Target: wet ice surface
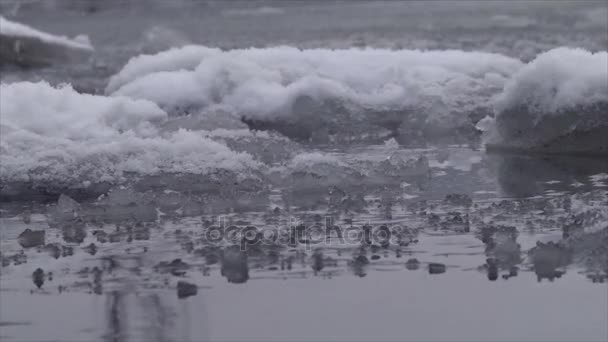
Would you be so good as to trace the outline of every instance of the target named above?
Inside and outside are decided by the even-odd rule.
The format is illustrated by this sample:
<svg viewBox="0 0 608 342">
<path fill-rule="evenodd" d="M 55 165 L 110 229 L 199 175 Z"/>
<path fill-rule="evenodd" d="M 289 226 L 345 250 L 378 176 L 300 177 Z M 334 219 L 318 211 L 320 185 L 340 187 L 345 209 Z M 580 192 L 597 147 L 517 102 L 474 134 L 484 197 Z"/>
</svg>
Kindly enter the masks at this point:
<svg viewBox="0 0 608 342">
<path fill-rule="evenodd" d="M 606 159 L 485 153 L 478 130 L 493 123 L 493 109 L 506 124 L 503 136 L 534 139 L 532 146 L 545 143 L 537 134 L 520 135 L 520 121 L 507 109 L 529 105 L 527 131 L 537 132 L 543 123 L 553 148 L 604 148 L 605 62 L 608 40 L 605 2 L 514 3 L 382 2 L 192 2 L 80 1 L 0 2 L 0 10 L 5 18 L 62 36 L 88 35 L 96 49 L 91 64 L 70 64 L 30 70 L 3 65 L 0 183 L 0 341 L 230 341 L 377 340 L 478 341 L 533 340 L 537 341 L 608 340 L 608 296 L 608 165 Z M 172 52 L 131 75 L 125 65 L 130 58 L 191 44 L 199 45 Z M 575 128 L 596 128 L 597 134 L 566 134 L 574 122 L 552 115 L 563 108 L 577 112 Z M 137 80 L 165 70 L 181 87 Z M 258 234 L 280 233 L 276 240 L 257 241 Z M 121 87 L 131 99 L 109 96 Z M 212 239 L 222 226 L 227 239 Z M 492 102 L 501 94 L 503 109 Z M 43 80 L 50 84 L 13 83 Z M 72 87 L 52 87 L 67 81 Z M 181 81 L 197 81 L 189 88 Z M 482 56 L 489 65 L 476 64 Z"/>
<path fill-rule="evenodd" d="M 323 173 L 324 164 L 313 164 L 314 182 L 288 168 L 276 172 L 293 181 L 287 186 L 280 181 L 266 192 L 227 194 L 200 194 L 170 189 L 140 191 L 129 187 L 118 188 L 98 199 L 77 202 L 64 195 L 52 203 L 4 203 L 2 207 L 2 304 L 0 311 L 3 340 L 106 340 L 110 341 L 293 340 L 597 340 L 606 339 L 608 249 L 608 200 L 604 175 L 587 162 L 587 170 L 570 171 L 567 165 L 580 165 L 580 160 L 555 160 L 489 155 L 463 147 L 408 151 L 388 144 L 356 150 L 329 153 L 340 169 Z M 347 171 L 349 161 L 397 154 L 426 158 L 426 173 L 401 174 L 362 183 Z M 233 236 L 235 226 L 244 234 L 248 225 L 266 234 L 276 227 L 283 233 L 276 241 L 255 241 L 255 235 Z M 211 238 L 218 227 L 224 227 L 227 238 L 219 242 Z M 391 240 L 383 241 L 384 225 L 390 229 Z M 343 243 L 338 235 L 335 226 L 344 229 Z M 521 170 L 536 169 L 536 174 Z"/>
</svg>

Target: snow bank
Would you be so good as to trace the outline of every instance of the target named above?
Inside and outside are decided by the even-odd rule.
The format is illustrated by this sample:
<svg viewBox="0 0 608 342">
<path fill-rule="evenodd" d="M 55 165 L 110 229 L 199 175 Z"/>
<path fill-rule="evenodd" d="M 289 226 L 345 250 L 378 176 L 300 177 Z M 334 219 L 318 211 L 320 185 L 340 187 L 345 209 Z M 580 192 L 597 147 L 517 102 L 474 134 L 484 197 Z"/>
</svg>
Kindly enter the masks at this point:
<svg viewBox="0 0 608 342">
<path fill-rule="evenodd" d="M 219 54 L 222 50 L 199 46 L 189 45 L 183 47 L 170 49 L 153 55 L 142 55 L 132 58 L 122 69 L 118 74 L 110 78 L 106 91 L 109 94 L 116 91 L 126 84 L 147 75 L 156 73 L 169 72 L 175 72 L 181 70 L 192 70 L 203 61 L 206 57 Z"/>
<path fill-rule="evenodd" d="M 58 36 L 43 32 L 22 24 L 10 21 L 0 15 L 0 61 L 7 63 L 14 63 L 26 66 L 33 66 L 48 65 L 57 63 L 80 62 L 86 61 L 94 50 L 86 36 L 79 36 L 73 39 L 62 36 Z"/>
<path fill-rule="evenodd" d="M 496 119 L 490 134 L 490 143 L 532 149 L 546 149 L 552 152 L 600 152 L 607 153 L 608 142 L 605 135 L 608 124 L 608 52 L 593 53 L 580 49 L 558 48 L 542 54 L 519 71 L 505 87 L 503 92 L 496 100 Z"/>
<path fill-rule="evenodd" d="M 439 122 L 446 116 L 490 110 L 490 97 L 501 91 L 506 80 L 522 66 L 520 61 L 496 54 L 456 51 L 433 51 L 366 49 L 329 50 L 325 49 L 301 50 L 289 47 L 221 51 L 202 48 L 189 47 L 188 49 L 175 49 L 152 56 L 143 56 L 133 59 L 113 78 L 107 90 L 109 94 L 149 100 L 170 111 L 178 109 L 219 107 L 251 120 L 301 122 L 316 122 L 316 127 L 327 124 L 338 108 L 346 113 L 345 118 L 338 123 L 357 121 L 371 122 L 387 120 L 393 124 L 412 114 L 434 118 L 429 121 Z"/>
<path fill-rule="evenodd" d="M 224 145 L 196 133 L 182 129 L 164 134 L 160 134 L 156 126 L 168 117 L 158 106 L 148 101 L 117 97 L 111 98 L 79 94 L 69 86 L 55 88 L 46 83 L 23 83 L 1 84 L 0 95 L 1 129 L 0 150 L 2 162 L 0 166 L 0 183 L 24 182 L 49 188 L 72 187 L 86 187 L 92 183 L 118 183 L 127 180 L 128 175 L 154 175 L 168 173 L 208 174 L 221 169 L 244 173 L 259 166 L 248 154 L 234 152 Z"/>
</svg>

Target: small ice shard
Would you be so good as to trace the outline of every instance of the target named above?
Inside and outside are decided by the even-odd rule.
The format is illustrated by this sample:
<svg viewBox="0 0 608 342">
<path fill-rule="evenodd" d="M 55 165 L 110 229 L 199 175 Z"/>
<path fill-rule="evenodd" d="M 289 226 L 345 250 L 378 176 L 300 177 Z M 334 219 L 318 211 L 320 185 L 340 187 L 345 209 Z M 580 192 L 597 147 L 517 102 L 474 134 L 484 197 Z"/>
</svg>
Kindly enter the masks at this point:
<svg viewBox="0 0 608 342">
<path fill-rule="evenodd" d="M 129 220 L 139 222 L 146 221 L 144 222 L 155 221 L 158 217 L 157 206 L 152 199 L 145 196 L 144 194 L 137 192 L 130 188 L 121 188 L 114 189 L 108 193 L 106 197 L 98 200 L 94 209 L 89 210 L 88 214 L 98 216 L 99 219 L 110 222 L 119 222 Z"/>
<path fill-rule="evenodd" d="M 544 278 L 549 279 L 547 280 L 552 281 L 556 278 L 560 278 L 563 273 L 559 269 L 568 265 L 572 260 L 572 251 L 561 244 L 557 244 L 551 241 L 547 243 L 543 243 L 539 241 L 534 248 L 531 249 L 528 253 L 533 265 L 533 268 L 539 282 Z"/>
<path fill-rule="evenodd" d="M 83 242 L 87 234 L 83 224 L 79 222 L 72 222 L 62 227 L 62 235 L 65 242 L 70 243 L 77 243 L 79 244 Z"/>
<path fill-rule="evenodd" d="M 470 207 L 473 203 L 471 197 L 465 194 L 447 194 L 444 200 L 445 203 L 456 206 Z"/>
<path fill-rule="evenodd" d="M 247 254 L 240 250 L 240 246 L 232 246 L 225 249 L 222 254 L 221 263 L 222 263 L 221 270 L 222 275 L 227 278 L 228 282 L 238 284 L 245 283 L 249 278 L 249 271 Z"/>
<path fill-rule="evenodd" d="M 31 211 L 29 210 L 25 210 L 21 215 L 22 221 L 26 224 L 30 224 L 31 222 Z"/>
<path fill-rule="evenodd" d="M 29 248 L 44 245 L 45 241 L 45 231 L 43 230 L 34 231 L 28 228 L 27 228 L 18 236 L 17 240 L 20 245 L 24 248 Z"/>
<path fill-rule="evenodd" d="M 177 285 L 177 294 L 179 299 L 183 299 L 192 296 L 196 295 L 198 291 L 198 289 L 196 285 L 183 281 L 179 281 Z"/>
<path fill-rule="evenodd" d="M 91 255 L 95 255 L 97 252 L 97 247 L 94 243 L 90 243 L 88 246 L 84 247 L 85 252 L 86 252 Z"/>
<path fill-rule="evenodd" d="M 49 255 L 55 259 L 58 259 L 61 255 L 61 249 L 59 245 L 55 244 L 48 244 L 44 246 L 42 250 L 45 252 L 49 253 Z"/>
<path fill-rule="evenodd" d="M 179 258 L 173 260 L 170 262 L 164 262 L 166 261 L 161 262 L 154 267 L 155 270 L 161 274 L 165 273 L 169 273 L 175 276 L 184 276 L 186 272 L 190 266 Z"/>
<path fill-rule="evenodd" d="M 73 247 L 67 246 L 61 246 L 62 253 L 62 257 L 72 256 L 74 254 L 74 250 Z"/>
<path fill-rule="evenodd" d="M 498 278 L 498 265 L 495 259 L 491 258 L 488 258 L 486 262 L 487 272 L 487 277 L 489 281 L 496 281 Z"/>
<path fill-rule="evenodd" d="M 102 292 L 102 278 L 103 272 L 100 268 L 96 267 L 95 266 L 92 270 L 93 276 L 93 292 L 96 294 L 101 294 Z"/>
<path fill-rule="evenodd" d="M 420 265 L 420 262 L 415 258 L 410 258 L 412 259 L 408 259 L 405 265 L 408 270 L 415 270 L 419 269 Z"/>
<path fill-rule="evenodd" d="M 429 274 L 440 274 L 445 273 L 446 269 L 446 267 L 444 264 L 438 263 L 430 263 L 428 266 L 428 270 Z"/>
<path fill-rule="evenodd" d="M 35 285 L 40 289 L 44 282 L 44 278 L 45 278 L 44 272 L 41 268 L 37 268 L 33 273 L 32 275 L 32 279 Z"/>
<path fill-rule="evenodd" d="M 312 265 L 311 265 L 315 275 L 324 268 L 324 260 L 323 253 L 318 250 L 313 253 L 312 260 Z"/>
<path fill-rule="evenodd" d="M 61 194 L 58 200 L 57 205 L 57 210 L 58 210 L 65 213 L 70 212 L 75 212 L 80 208 L 80 204 L 76 201 L 74 200 L 70 197 L 64 194 Z"/>
<path fill-rule="evenodd" d="M 68 196 L 64 194 L 61 194 L 54 209 L 51 211 L 52 221 L 56 222 L 70 221 L 79 216 L 80 204 Z"/>
</svg>

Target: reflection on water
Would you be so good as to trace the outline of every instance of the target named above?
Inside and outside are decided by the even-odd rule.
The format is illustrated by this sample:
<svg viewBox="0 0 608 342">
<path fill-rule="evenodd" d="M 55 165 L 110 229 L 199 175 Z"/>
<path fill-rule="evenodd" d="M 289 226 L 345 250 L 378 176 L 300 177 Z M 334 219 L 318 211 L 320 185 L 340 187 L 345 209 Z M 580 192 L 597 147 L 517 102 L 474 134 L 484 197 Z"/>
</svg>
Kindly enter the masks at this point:
<svg viewBox="0 0 608 342">
<path fill-rule="evenodd" d="M 151 200 L 137 200 L 153 194 L 124 192 L 116 200 L 129 199 L 129 205 L 145 215 L 125 215 L 126 209 L 106 200 L 78 203 L 65 197 L 49 207 L 7 202 L 2 211 L 2 295 L 14 294 L 16 298 L 59 311 L 79 310 L 70 299 L 78 293 L 101 298 L 85 310 L 104 313 L 97 330 L 71 326 L 89 338 L 116 341 L 246 340 L 268 338 L 266 333 L 241 322 L 266 322 L 254 307 L 273 304 L 286 318 L 302 320 L 318 310 L 305 304 L 315 302 L 341 315 L 326 319 L 335 323 L 334 328 L 319 321 L 322 332 L 299 331 L 294 339 L 321 339 L 328 336 L 354 337 L 335 327 L 348 323 L 357 323 L 361 308 L 354 309 L 350 304 L 379 296 L 375 290 L 401 296 L 392 314 L 384 313 L 389 308 L 371 305 L 364 310 L 386 317 L 394 314 L 414 317 L 423 309 L 407 294 L 409 290 L 423 295 L 442 289 L 449 297 L 427 297 L 427 310 L 448 311 L 457 296 L 476 304 L 476 296 L 504 296 L 529 311 L 537 310 L 522 300 L 538 281 L 551 295 L 536 294 L 538 308 L 560 302 L 569 290 L 593 301 L 585 308 L 601 319 L 602 303 L 597 291 L 604 289 L 608 270 L 608 202 L 604 176 L 598 173 L 605 161 L 585 162 L 586 168 L 569 161 L 493 155 L 465 172 L 443 167 L 420 186 L 410 179 L 406 186 L 358 188 L 338 185 L 301 194 L 293 189 L 274 189 L 260 205 L 245 209 L 237 199 L 227 199 L 199 216 L 180 215 L 146 205 L 165 205 Z M 50 318 L 36 318 L 29 307 L 3 304 L 0 319 L 10 340 L 29 334 L 24 331 L 34 326 L 48 337 L 58 336 L 45 324 Z M 477 174 L 486 174 L 496 169 L 501 198 L 484 181 L 468 179 L 469 192 L 451 192 L 454 188 L 436 190 L 446 177 L 456 179 Z M 571 321 L 563 306 L 556 319 L 587 329 L 590 337 L 606 336 L 606 331 L 590 321 Z M 388 336 L 403 336 L 396 324 L 391 329 L 372 319 L 372 326 L 390 332 Z M 457 331 L 466 339 L 487 335 L 445 327 L 446 331 Z M 469 314 L 479 320 L 496 309 L 486 308 Z M 234 314 L 238 328 L 216 320 Z M 17 321 L 27 316 L 29 326 L 3 324 Z M 370 328 L 369 336 L 360 331 L 358 338 L 375 337 L 380 333 Z M 95 324 L 97 318 L 83 318 L 83 324 Z M 282 322 L 284 331 L 294 331 L 289 322 Z M 550 283 L 563 284 L 568 287 L 549 289 Z M 539 325 L 540 336 L 553 336 Z M 518 336 L 514 330 L 500 336 Z M 368 290 L 359 289 L 371 280 Z M 147 214 L 157 210 L 155 218 Z"/>
<path fill-rule="evenodd" d="M 527 156 L 502 154 L 504 155 L 492 155 L 491 159 L 497 164 L 497 180 L 502 190 L 507 196 L 518 197 L 528 197 L 544 194 L 545 190 L 562 191 L 570 191 L 575 187 L 583 186 L 589 189 L 592 184 L 588 183 L 589 176 L 606 172 L 608 168 L 608 160 L 598 158 L 568 157 L 553 156 L 549 157 Z"/>
</svg>

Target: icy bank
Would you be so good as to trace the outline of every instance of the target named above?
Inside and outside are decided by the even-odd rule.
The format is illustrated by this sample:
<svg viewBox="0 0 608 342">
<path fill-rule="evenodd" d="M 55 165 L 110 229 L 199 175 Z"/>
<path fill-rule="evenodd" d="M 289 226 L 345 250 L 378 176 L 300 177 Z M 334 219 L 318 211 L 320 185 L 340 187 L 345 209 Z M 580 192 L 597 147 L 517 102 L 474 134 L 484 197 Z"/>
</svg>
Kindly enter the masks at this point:
<svg viewBox="0 0 608 342">
<path fill-rule="evenodd" d="M 96 184 L 115 184 L 145 176 L 176 174 L 210 175 L 222 171 L 227 171 L 246 177 L 260 165 L 245 153 L 236 153 L 225 145 L 205 137 L 199 133 L 181 129 L 173 132 L 161 133 L 157 126 L 166 120 L 167 114 L 153 103 L 145 100 L 135 100 L 123 97 L 108 97 L 79 94 L 69 86 L 55 88 L 46 83 L 34 83 L 22 82 L 0 85 L 0 103 L 1 121 L 0 150 L 2 162 L 0 166 L 0 182 L 3 192 L 18 192 L 22 186 L 56 189 L 69 188 L 85 189 Z"/>
<path fill-rule="evenodd" d="M 9 21 L 0 15 L 0 61 L 7 63 L 13 63 L 25 66 L 43 66 L 57 63 L 80 62 L 84 61 L 90 57 L 93 51 L 93 47 L 85 36 L 80 36 L 76 38 L 72 39 L 66 37 L 49 34 L 20 23 Z"/>
<path fill-rule="evenodd" d="M 479 119 L 491 109 L 490 98 L 501 91 L 508 78 L 522 66 L 520 61 L 500 55 L 474 52 L 365 49 L 330 50 L 326 49 L 301 50 L 290 47 L 223 51 L 192 46 L 153 55 L 133 58 L 110 82 L 106 93 L 153 101 L 170 112 L 196 108 L 220 108 L 237 115 L 256 128 L 276 129 L 290 136 L 294 135 L 306 139 L 319 130 L 339 131 L 361 123 L 368 131 L 371 124 L 397 131 L 402 126 L 414 126 L 419 129 L 432 128 L 440 131 L 470 124 L 471 118 Z"/>
<path fill-rule="evenodd" d="M 521 69 L 505 87 L 504 91 L 496 100 L 496 118 L 488 134 L 489 149 L 511 149 L 532 152 L 588 154 L 608 154 L 608 140 L 605 135 L 608 130 L 608 52 L 591 53 L 580 49 L 558 48 L 541 55 Z"/>
</svg>

